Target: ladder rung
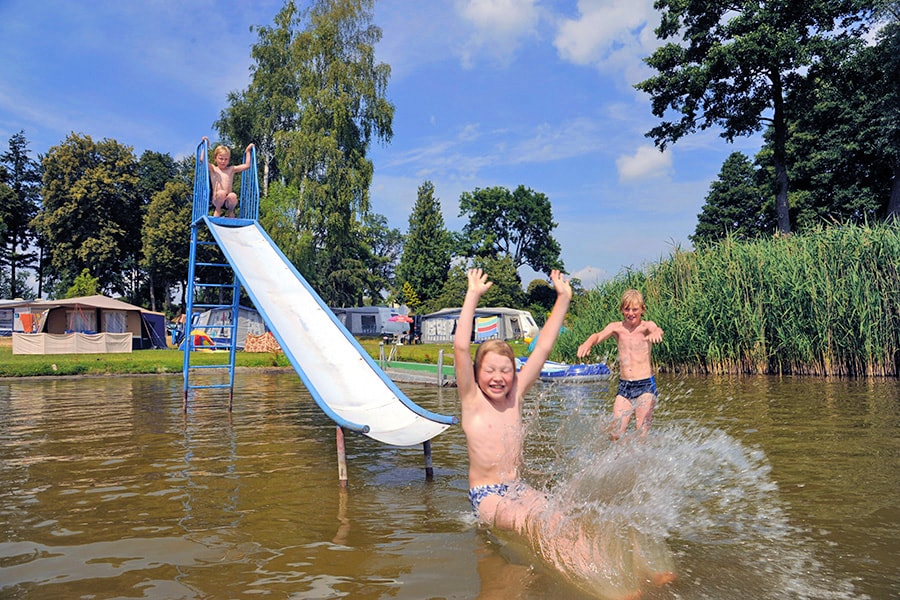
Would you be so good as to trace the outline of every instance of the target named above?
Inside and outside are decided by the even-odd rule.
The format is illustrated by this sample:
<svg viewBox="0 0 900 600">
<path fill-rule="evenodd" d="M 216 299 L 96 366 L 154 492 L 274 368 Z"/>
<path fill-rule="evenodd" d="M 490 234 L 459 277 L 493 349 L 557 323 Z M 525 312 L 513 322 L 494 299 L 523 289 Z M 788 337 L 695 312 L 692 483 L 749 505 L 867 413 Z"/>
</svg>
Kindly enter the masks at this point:
<svg viewBox="0 0 900 600">
<path fill-rule="evenodd" d="M 233 387 L 229 384 L 212 384 L 208 385 L 189 385 L 187 389 L 203 389 L 224 388 L 228 388 Z"/>
<path fill-rule="evenodd" d="M 221 288 L 230 287 L 232 288 L 236 286 L 233 283 L 231 284 L 203 283 L 198 282 L 193 285 L 196 287 L 206 287 Z"/>
<path fill-rule="evenodd" d="M 229 267 L 231 266 L 227 263 L 215 263 L 199 262 L 195 264 L 197 265 L 195 266 L 217 267 Z"/>
</svg>

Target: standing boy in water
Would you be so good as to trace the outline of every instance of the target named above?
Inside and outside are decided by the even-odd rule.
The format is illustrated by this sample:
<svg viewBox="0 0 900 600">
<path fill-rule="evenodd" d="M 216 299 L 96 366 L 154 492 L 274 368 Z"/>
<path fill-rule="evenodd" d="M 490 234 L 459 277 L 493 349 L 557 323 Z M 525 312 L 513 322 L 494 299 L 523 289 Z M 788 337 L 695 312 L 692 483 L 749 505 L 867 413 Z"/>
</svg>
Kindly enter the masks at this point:
<svg viewBox="0 0 900 600">
<path fill-rule="evenodd" d="M 537 380 L 540 372 L 556 341 L 572 296 L 571 286 L 557 270 L 552 271 L 550 276 L 557 293 L 557 299 L 529 359 L 517 375 L 513 350 L 505 341 L 488 339 L 478 347 L 473 365 L 470 348 L 475 310 L 481 297 L 493 285 L 480 269 L 469 269 L 468 274 L 468 289 L 459 318 L 454 339 L 455 371 L 461 406 L 461 422 L 466 437 L 469 460 L 469 498 L 479 520 L 484 524 L 524 534 L 529 516 L 546 506 L 546 497 L 520 480 L 523 444 L 522 402 L 526 393 Z"/>
<path fill-rule="evenodd" d="M 233 190 L 233 183 L 234 175 L 250 168 L 251 164 L 251 151 L 255 144 L 250 143 L 245 150 L 245 161 L 242 165 L 230 166 L 230 148 L 220 145 L 215 148 L 214 155 L 215 165 L 212 161 L 208 162 L 212 187 L 212 202 L 215 208 L 214 217 L 222 216 L 222 208 L 226 210 L 226 217 L 234 217 L 234 212 L 238 199 Z M 209 147 L 209 139 L 205 135 L 203 139 Z M 201 155 L 202 162 L 205 155 Z"/>
<path fill-rule="evenodd" d="M 663 330 L 652 321 L 641 320 L 646 309 L 642 295 L 638 290 L 628 289 L 623 294 L 620 307 L 624 320 L 610 323 L 602 330 L 589 336 L 576 352 L 579 359 L 588 356 L 592 347 L 612 337 L 616 338 L 618 346 L 619 382 L 612 415 L 617 423 L 617 430 L 610 435 L 614 440 L 623 437 L 633 412 L 636 429 L 643 435 L 648 433 L 657 399 L 657 388 L 651 365 L 651 345 L 662 342 Z"/>
</svg>

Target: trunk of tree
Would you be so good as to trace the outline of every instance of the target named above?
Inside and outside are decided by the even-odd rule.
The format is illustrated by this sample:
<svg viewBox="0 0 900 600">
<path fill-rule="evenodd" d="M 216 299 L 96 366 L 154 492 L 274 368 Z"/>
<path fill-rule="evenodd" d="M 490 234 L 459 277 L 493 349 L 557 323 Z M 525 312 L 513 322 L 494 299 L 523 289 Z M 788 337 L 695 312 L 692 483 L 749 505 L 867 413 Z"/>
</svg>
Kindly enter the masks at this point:
<svg viewBox="0 0 900 600">
<path fill-rule="evenodd" d="M 900 159 L 894 163 L 893 179 L 891 189 L 890 197 L 887 210 L 886 221 L 891 222 L 896 222 L 900 221 Z"/>
<path fill-rule="evenodd" d="M 775 172 L 777 228 L 780 233 L 787 234 L 791 231 L 788 197 L 789 181 L 786 165 L 786 149 L 787 127 L 784 115 L 784 105 L 782 85 L 779 72 L 774 70 L 771 76 L 773 84 L 773 130 L 774 134 L 773 147 L 773 159 Z"/>
<path fill-rule="evenodd" d="M 156 307 L 155 291 L 154 282 L 154 277 L 149 274 L 148 279 L 150 298 L 151 311 L 157 312 Z"/>
<path fill-rule="evenodd" d="M 42 243 L 39 247 L 38 278 L 38 287 L 37 298 L 41 299 L 42 297 L 43 269 L 44 269 L 44 248 Z"/>
<path fill-rule="evenodd" d="M 18 297 L 16 267 L 17 260 L 15 239 L 13 239 L 12 250 L 9 257 L 10 259 L 10 298 L 14 299 Z"/>
</svg>

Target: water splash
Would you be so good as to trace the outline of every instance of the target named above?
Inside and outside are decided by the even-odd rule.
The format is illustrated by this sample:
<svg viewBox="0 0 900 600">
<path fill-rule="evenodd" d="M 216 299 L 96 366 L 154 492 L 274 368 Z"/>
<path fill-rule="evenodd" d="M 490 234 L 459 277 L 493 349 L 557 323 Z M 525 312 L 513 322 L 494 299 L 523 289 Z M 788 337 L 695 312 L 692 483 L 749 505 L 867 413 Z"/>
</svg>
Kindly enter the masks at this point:
<svg viewBox="0 0 900 600">
<path fill-rule="evenodd" d="M 746 446 L 725 432 L 686 421 L 655 423 L 648 437 L 631 436 L 614 443 L 604 434 L 612 416 L 597 410 L 589 388 L 562 386 L 543 389 L 526 409 L 528 481 L 546 491 L 550 506 L 528 533 L 533 550 L 579 588 L 604 598 L 622 597 L 640 588 L 654 597 L 736 599 L 855 598 L 851 583 L 831 578 L 816 558 L 806 534 L 792 524 L 763 450 Z M 663 590 L 650 584 L 655 575 L 675 571 L 679 581 Z M 541 403 L 557 403 L 549 418 L 541 418 Z"/>
</svg>

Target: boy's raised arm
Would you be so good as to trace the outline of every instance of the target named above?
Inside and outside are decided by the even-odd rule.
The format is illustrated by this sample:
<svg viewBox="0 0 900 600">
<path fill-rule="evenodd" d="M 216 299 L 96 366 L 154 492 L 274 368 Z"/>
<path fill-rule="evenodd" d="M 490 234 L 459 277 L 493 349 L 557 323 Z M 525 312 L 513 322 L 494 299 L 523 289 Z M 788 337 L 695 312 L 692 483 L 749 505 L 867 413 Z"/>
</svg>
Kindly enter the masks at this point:
<svg viewBox="0 0 900 600">
<path fill-rule="evenodd" d="M 234 167 L 234 173 L 242 172 L 249 169 L 251 166 L 251 151 L 255 144 L 251 143 L 246 147 L 245 154 L 245 160 L 243 164 Z"/>
<path fill-rule="evenodd" d="M 556 301 L 548 318 L 540 332 L 535 347 L 530 354 L 529 359 L 520 371 L 520 386 L 524 386 L 520 393 L 524 393 L 537 379 L 544 364 L 553 348 L 563 324 L 572 296 L 572 289 L 570 284 L 558 270 L 553 270 L 549 276 L 557 293 Z"/>
<path fill-rule="evenodd" d="M 457 384 L 462 396 L 475 384 L 475 380 L 470 348 L 475 310 L 482 296 L 492 285 L 481 269 L 469 269 L 467 273 L 468 283 L 467 291 L 456 327 L 454 338 L 454 355 Z"/>
</svg>

